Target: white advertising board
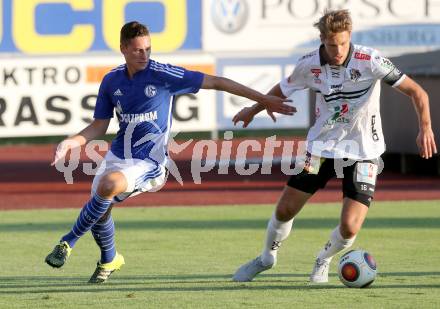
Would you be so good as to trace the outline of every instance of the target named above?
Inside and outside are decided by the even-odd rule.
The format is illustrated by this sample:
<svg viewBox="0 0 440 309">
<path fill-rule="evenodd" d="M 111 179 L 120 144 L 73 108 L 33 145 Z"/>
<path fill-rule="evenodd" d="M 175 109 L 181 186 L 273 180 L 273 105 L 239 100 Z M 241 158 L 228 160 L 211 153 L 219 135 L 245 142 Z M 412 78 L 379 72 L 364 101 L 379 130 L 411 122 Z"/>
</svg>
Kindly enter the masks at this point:
<svg viewBox="0 0 440 309">
<path fill-rule="evenodd" d="M 298 54 L 297 57 L 273 58 L 234 58 L 220 59 L 217 64 L 218 74 L 235 80 L 259 91 L 266 94 L 271 88 L 283 78 L 291 73 L 294 67 L 292 63 L 298 58 Z M 292 105 L 296 107 L 297 111 L 294 116 L 288 116 L 276 114 L 277 120 L 274 124 L 273 120 L 263 111 L 257 115 L 249 127 L 253 129 L 292 128 L 299 128 L 304 129 L 309 127 L 310 123 L 310 99 L 308 90 L 296 91 L 290 98 L 292 101 Z M 219 103 L 217 111 L 219 129 L 240 129 L 241 125 L 234 127 L 231 120 L 235 114 L 244 107 L 253 105 L 255 102 L 225 93 L 217 93 Z"/>
<path fill-rule="evenodd" d="M 406 51 L 414 50 L 440 48 L 440 1 L 436 0 L 313 0 L 309 1 L 293 0 L 205 0 L 203 4 L 203 46 L 205 50 L 216 52 L 233 51 L 290 51 L 301 48 L 317 47 L 319 36 L 318 30 L 313 27 L 313 23 L 318 21 L 325 9 L 350 9 L 353 20 L 353 42 L 374 47 L 392 48 L 405 47 Z"/>
<path fill-rule="evenodd" d="M 98 56 L 64 57 L 46 57 L 18 58 L 10 59 L 0 58 L 0 81 L 2 90 L 0 94 L 0 137 L 63 135 L 77 133 L 91 121 L 99 87 L 102 76 L 112 68 L 124 62 L 121 56 Z M 215 101 L 215 92 L 202 90 L 196 95 L 185 95 L 177 98 L 173 114 L 173 131 L 209 131 L 216 128 Z M 178 56 L 168 55 L 153 58 L 162 62 L 168 62 L 212 74 L 215 70 L 214 62 L 209 56 L 197 55 Z M 117 129 L 116 119 L 109 128 L 109 133 L 115 133 Z"/>
</svg>

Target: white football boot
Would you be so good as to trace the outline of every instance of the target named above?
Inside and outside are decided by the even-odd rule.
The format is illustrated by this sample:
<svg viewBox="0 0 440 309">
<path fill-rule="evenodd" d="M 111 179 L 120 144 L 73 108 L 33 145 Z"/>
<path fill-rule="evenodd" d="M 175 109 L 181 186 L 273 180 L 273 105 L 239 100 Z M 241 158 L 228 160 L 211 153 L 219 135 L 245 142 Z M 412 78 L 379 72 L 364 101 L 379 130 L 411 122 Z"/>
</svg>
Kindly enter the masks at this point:
<svg viewBox="0 0 440 309">
<path fill-rule="evenodd" d="M 258 256 L 258 257 L 241 266 L 235 273 L 233 277 L 233 281 L 240 282 L 249 282 L 253 280 L 256 275 L 271 268 L 276 264 L 275 262 L 271 264 L 267 265 L 263 265 L 261 258 L 261 256 Z"/>
<path fill-rule="evenodd" d="M 314 267 L 310 276 L 310 282 L 313 283 L 327 283 L 328 281 L 328 276 L 330 261 L 324 260 L 320 260 L 318 257 L 315 262 Z"/>
</svg>

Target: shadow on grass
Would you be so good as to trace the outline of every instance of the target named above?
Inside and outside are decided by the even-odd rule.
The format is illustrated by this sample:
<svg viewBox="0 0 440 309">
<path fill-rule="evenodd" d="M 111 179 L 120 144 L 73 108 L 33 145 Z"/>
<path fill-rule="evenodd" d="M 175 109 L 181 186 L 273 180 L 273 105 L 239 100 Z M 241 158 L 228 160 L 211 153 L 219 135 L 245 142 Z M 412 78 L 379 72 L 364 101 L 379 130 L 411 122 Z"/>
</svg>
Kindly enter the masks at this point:
<svg viewBox="0 0 440 309">
<path fill-rule="evenodd" d="M 165 292 L 182 291 L 218 291 L 241 290 L 294 290 L 339 289 L 345 287 L 341 284 L 308 284 L 308 274 L 262 274 L 252 283 L 243 283 L 231 282 L 231 274 L 225 275 L 207 274 L 205 275 L 160 275 L 114 276 L 108 283 L 101 285 L 91 285 L 87 283 L 88 277 L 62 277 L 40 276 L 14 276 L 0 277 L 0 294 L 71 293 L 94 292 L 112 292 L 161 291 Z M 428 288 L 440 289 L 440 284 L 381 284 L 377 282 L 368 289 L 387 289 L 394 288 L 400 289 L 415 288 L 419 289 Z M 381 277 L 413 277 L 440 276 L 440 272 L 390 272 L 380 273 Z M 331 274 L 332 281 L 337 282 L 336 274 Z"/>
<path fill-rule="evenodd" d="M 268 219 L 212 220 L 170 220 L 154 221 L 150 220 L 134 221 L 118 221 L 116 218 L 116 228 L 120 230 L 122 229 L 131 230 L 148 230 L 165 229 L 169 230 L 178 229 L 211 229 L 215 230 L 242 229 L 266 229 Z M 364 229 L 387 228 L 440 228 L 440 222 L 439 218 L 424 217 L 420 218 L 367 218 L 363 227 Z M 0 224 L 0 232 L 15 232 L 62 231 L 69 230 L 74 222 L 44 222 L 34 223 L 30 222 L 24 223 L 18 223 Z M 296 229 L 324 229 L 333 228 L 338 222 L 338 218 L 298 218 L 294 223 Z"/>
</svg>

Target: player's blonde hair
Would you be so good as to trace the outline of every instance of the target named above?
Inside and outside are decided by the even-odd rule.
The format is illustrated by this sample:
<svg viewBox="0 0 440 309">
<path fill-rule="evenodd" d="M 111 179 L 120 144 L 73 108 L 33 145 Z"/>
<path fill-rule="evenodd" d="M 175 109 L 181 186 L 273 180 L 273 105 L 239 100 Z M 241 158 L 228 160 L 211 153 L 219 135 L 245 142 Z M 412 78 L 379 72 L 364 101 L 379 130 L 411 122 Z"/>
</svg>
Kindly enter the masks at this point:
<svg viewBox="0 0 440 309">
<path fill-rule="evenodd" d="M 323 16 L 319 19 L 320 20 L 313 25 L 318 28 L 322 37 L 327 37 L 332 35 L 336 33 L 347 31 L 352 32 L 352 21 L 349 10 L 344 9 L 339 10 L 326 10 Z"/>
</svg>

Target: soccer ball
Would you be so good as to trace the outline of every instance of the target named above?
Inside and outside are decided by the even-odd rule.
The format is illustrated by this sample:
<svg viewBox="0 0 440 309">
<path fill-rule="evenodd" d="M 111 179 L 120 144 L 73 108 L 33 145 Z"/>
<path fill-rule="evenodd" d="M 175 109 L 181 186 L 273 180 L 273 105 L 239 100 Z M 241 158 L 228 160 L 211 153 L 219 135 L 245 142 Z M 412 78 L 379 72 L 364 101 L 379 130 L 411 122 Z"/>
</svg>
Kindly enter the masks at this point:
<svg viewBox="0 0 440 309">
<path fill-rule="evenodd" d="M 342 283 L 348 287 L 363 288 L 367 287 L 372 284 L 375 279 L 377 273 L 377 269 L 375 260 L 372 255 L 364 250 L 351 250 L 343 255 L 340 259 L 338 269 L 338 275 Z"/>
</svg>

